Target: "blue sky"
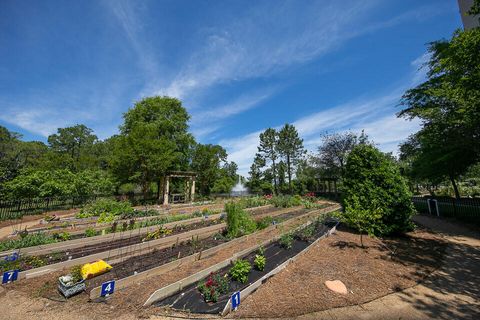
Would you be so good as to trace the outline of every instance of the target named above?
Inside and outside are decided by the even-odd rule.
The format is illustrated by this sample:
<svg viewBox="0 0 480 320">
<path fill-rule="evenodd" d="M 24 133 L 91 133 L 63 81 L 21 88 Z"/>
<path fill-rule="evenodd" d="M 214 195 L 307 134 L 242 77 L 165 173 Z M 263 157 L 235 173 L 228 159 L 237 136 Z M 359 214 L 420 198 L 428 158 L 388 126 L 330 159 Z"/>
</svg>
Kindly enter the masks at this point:
<svg viewBox="0 0 480 320">
<path fill-rule="evenodd" d="M 322 133 L 349 130 L 364 130 L 385 151 L 395 151 L 399 142 L 418 129 L 419 123 L 396 118 L 399 98 L 405 90 L 423 79 L 425 72 L 418 69 L 427 58 L 426 43 L 449 36 L 462 25 L 456 0 L 276 1 L 185 1 L 48 1 L 0 0 L 0 124 L 23 135 L 26 140 L 46 140 L 57 128 L 81 123 L 91 127 L 101 139 L 116 133 L 124 112 L 142 97 L 157 94 L 179 97 L 192 116 L 190 128 L 200 143 L 220 143 L 228 150 L 230 159 L 238 163 L 242 174 L 246 174 L 257 146 L 259 132 L 269 127 L 279 127 L 288 122 L 296 126 L 309 150 L 316 150 Z"/>
</svg>

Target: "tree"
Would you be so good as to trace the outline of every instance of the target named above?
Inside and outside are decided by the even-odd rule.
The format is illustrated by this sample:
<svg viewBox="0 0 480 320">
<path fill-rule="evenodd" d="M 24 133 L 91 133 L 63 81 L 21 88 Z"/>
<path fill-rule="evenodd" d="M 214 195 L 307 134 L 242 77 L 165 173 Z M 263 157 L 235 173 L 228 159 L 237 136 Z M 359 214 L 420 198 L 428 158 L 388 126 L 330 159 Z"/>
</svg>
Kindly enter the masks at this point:
<svg viewBox="0 0 480 320">
<path fill-rule="evenodd" d="M 355 133 L 351 132 L 327 134 L 322 136 L 322 144 L 318 149 L 319 153 L 316 161 L 319 166 L 324 168 L 327 175 L 337 178 L 342 178 L 345 172 L 345 166 L 348 155 L 357 144 L 359 139 Z"/>
<path fill-rule="evenodd" d="M 249 174 L 249 178 L 247 184 L 248 187 L 252 193 L 261 193 L 263 192 L 262 185 L 263 181 L 264 183 L 264 175 L 261 169 L 266 165 L 265 159 L 264 159 L 257 153 L 254 158 L 254 160 L 250 168 Z"/>
<path fill-rule="evenodd" d="M 216 193 L 229 193 L 235 183 L 237 166 L 234 162 L 227 162 L 227 153 L 225 149 L 219 145 L 205 144 L 207 145 L 197 144 L 194 149 L 192 158 L 191 167 L 197 174 L 197 183 L 200 193 L 204 195 L 209 195 L 212 191 Z"/>
<path fill-rule="evenodd" d="M 346 223 L 359 230 L 361 234 L 366 233 L 372 236 L 378 236 L 404 232 L 412 229 L 411 217 L 414 213 L 414 208 L 411 199 L 411 194 L 404 179 L 400 174 L 398 166 L 387 156 L 371 145 L 361 144 L 354 147 L 347 158 L 344 180 L 345 193 L 344 202 L 345 212 L 343 217 Z"/>
<path fill-rule="evenodd" d="M 420 118 L 423 123 L 422 129 L 414 136 L 418 143 L 416 162 L 417 172 L 424 176 L 440 179 L 447 175 L 454 186 L 457 198 L 460 195 L 454 181 L 471 166 L 479 161 L 480 157 L 480 54 L 480 27 L 466 31 L 456 31 L 450 41 L 440 41 L 432 42 L 429 47 L 431 58 L 427 65 L 429 69 L 427 81 L 408 91 L 404 94 L 401 103 L 405 107 L 397 116 L 409 118 Z M 433 161 L 430 169 L 425 161 Z"/>
<path fill-rule="evenodd" d="M 75 125 L 75 126 L 63 128 L 58 128 L 57 133 L 53 134 L 48 137 L 48 142 L 51 150 L 56 153 L 64 156 L 63 161 L 67 161 L 67 166 L 72 170 L 78 171 L 89 167 L 88 163 L 91 159 L 90 155 L 88 151 L 94 144 L 98 140 L 97 136 L 93 134 L 93 130 L 83 125 Z"/>
<path fill-rule="evenodd" d="M 480 0 L 474 0 L 472 5 L 468 12 L 467 13 L 468 15 L 472 15 L 472 16 L 480 14 Z"/>
<path fill-rule="evenodd" d="M 274 191 L 277 195 L 278 191 L 277 174 L 276 162 L 279 156 L 277 147 L 278 143 L 278 134 L 276 130 L 272 128 L 267 128 L 264 132 L 260 134 L 260 143 L 258 147 L 258 157 L 262 158 L 265 163 L 271 162 L 271 168 L 273 179 Z"/>
<path fill-rule="evenodd" d="M 294 193 L 293 192 L 292 185 L 292 175 L 294 170 L 293 166 L 297 164 L 304 154 L 303 140 L 300 138 L 296 129 L 293 125 L 285 124 L 285 126 L 279 131 L 278 136 L 278 141 L 277 148 L 279 155 L 285 159 L 286 163 L 286 168 L 288 180 L 289 190 L 290 194 Z"/>
<path fill-rule="evenodd" d="M 184 169 L 188 168 L 191 147 L 194 143 L 193 137 L 188 131 L 188 121 L 190 117 L 178 99 L 167 97 L 154 96 L 142 99 L 124 114 L 124 123 L 120 128 L 121 134 L 112 140 L 114 144 L 112 157 L 110 158 L 109 163 L 114 173 L 121 182 L 134 182 L 140 184 L 145 198 L 152 182 L 157 182 L 157 196 L 160 197 L 160 191 L 167 171 Z"/>
</svg>

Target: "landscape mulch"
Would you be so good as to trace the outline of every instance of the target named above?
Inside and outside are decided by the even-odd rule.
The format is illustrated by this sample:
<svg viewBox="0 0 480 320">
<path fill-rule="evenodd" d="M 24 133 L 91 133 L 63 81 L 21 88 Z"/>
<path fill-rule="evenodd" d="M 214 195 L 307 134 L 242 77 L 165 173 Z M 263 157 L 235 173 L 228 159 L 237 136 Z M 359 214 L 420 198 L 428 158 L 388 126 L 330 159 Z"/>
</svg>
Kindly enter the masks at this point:
<svg viewBox="0 0 480 320">
<path fill-rule="evenodd" d="M 335 234 L 319 242 L 304 255 L 270 280 L 242 302 L 238 311 L 231 314 L 231 317 L 241 318 L 276 317 L 291 317 L 342 306 L 361 304 L 391 293 L 417 284 L 440 265 L 447 243 L 438 236 L 425 230 L 417 230 L 404 237 L 379 240 L 363 236 L 365 248 L 361 248 L 358 234 L 345 228 L 340 228 Z M 347 295 L 338 294 L 331 291 L 323 284 L 328 280 L 341 280 L 349 290 Z"/>
</svg>

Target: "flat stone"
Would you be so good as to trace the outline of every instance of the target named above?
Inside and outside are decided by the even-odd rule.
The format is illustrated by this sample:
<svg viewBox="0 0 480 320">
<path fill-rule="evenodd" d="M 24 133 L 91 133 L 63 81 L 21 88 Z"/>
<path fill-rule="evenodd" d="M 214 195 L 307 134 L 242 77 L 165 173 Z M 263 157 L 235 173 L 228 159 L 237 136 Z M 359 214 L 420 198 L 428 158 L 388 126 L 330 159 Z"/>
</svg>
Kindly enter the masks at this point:
<svg viewBox="0 0 480 320">
<path fill-rule="evenodd" d="M 347 288 L 343 282 L 339 280 L 335 280 L 333 281 L 325 281 L 325 286 L 326 284 L 327 288 L 337 293 L 345 295 L 348 294 Z"/>
</svg>

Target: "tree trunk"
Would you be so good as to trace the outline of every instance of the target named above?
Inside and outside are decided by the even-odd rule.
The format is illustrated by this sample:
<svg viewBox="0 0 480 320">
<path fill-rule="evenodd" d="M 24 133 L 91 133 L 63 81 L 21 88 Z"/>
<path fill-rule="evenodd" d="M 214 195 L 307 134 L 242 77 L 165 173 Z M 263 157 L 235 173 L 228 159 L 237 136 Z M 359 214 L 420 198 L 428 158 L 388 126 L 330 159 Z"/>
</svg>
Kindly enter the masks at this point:
<svg viewBox="0 0 480 320">
<path fill-rule="evenodd" d="M 272 169 L 274 184 L 274 194 L 276 195 L 278 194 L 277 181 L 276 169 L 276 165 L 274 160 L 272 160 Z"/>
<path fill-rule="evenodd" d="M 290 157 L 291 156 L 287 155 L 287 172 L 288 176 L 289 190 L 290 194 L 292 194 L 293 189 L 292 191 L 291 178 L 291 166 Z"/>
<path fill-rule="evenodd" d="M 451 174 L 449 177 L 453 187 L 455 193 L 455 197 L 456 199 L 460 199 L 460 194 L 458 188 L 458 187 L 454 178 Z"/>
<path fill-rule="evenodd" d="M 363 239 L 363 233 L 360 233 L 360 237 L 361 247 L 364 248 Z"/>
</svg>

